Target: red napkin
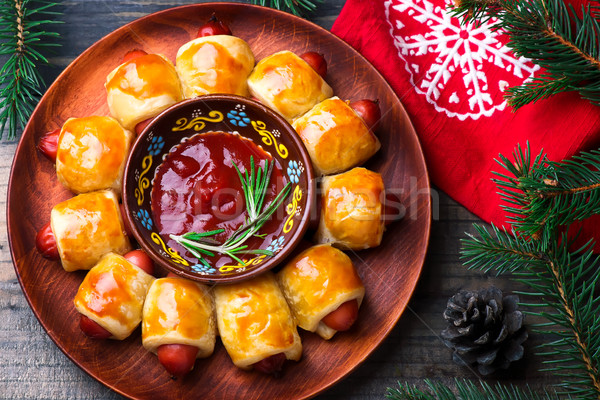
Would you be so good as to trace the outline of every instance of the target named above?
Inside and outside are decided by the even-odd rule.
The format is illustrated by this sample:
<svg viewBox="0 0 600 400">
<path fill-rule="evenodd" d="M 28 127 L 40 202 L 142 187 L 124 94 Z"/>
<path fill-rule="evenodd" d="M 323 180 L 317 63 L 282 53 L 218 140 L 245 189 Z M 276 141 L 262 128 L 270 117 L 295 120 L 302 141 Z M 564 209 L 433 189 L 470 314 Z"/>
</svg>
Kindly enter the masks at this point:
<svg viewBox="0 0 600 400">
<path fill-rule="evenodd" d="M 528 140 L 535 156 L 543 148 L 551 160 L 562 160 L 580 151 L 600 147 L 600 107 L 592 105 L 574 93 L 565 93 L 523 107 L 514 113 L 502 98 L 504 88 L 521 83 L 541 73 L 539 68 L 527 60 L 517 59 L 505 46 L 507 35 L 492 32 L 486 27 L 461 26 L 458 19 L 450 17 L 446 10 L 451 0 L 348 0 L 331 31 L 346 41 L 372 62 L 395 90 L 410 116 L 421 142 L 432 182 L 485 221 L 504 226 L 506 217 L 490 171 L 503 171 L 495 161 L 500 153 L 510 158 L 517 143 L 525 146 Z"/>
</svg>

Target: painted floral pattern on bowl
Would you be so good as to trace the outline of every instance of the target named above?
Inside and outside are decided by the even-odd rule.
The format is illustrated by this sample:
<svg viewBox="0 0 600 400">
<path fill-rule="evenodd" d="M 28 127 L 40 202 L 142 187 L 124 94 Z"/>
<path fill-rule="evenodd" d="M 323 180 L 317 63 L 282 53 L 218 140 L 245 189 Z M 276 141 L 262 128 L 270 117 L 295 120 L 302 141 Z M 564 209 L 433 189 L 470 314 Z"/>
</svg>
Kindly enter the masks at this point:
<svg viewBox="0 0 600 400">
<path fill-rule="evenodd" d="M 308 156 L 301 142 L 289 124 L 275 112 L 249 99 L 230 95 L 210 95 L 182 102 L 166 110 L 150 123 L 134 144 L 125 171 L 123 191 L 126 215 L 136 239 L 155 261 L 172 271 L 191 279 L 213 283 L 239 281 L 273 267 L 291 251 L 302 237 L 307 227 L 310 209 L 314 195 L 312 184 L 313 174 Z M 271 251 L 273 255 L 252 255 L 242 258 L 243 263 L 229 263 L 217 267 L 203 263 L 167 245 L 168 240 L 160 235 L 153 220 L 150 197 L 155 171 L 172 148 L 191 136 L 209 132 L 228 132 L 235 133 L 252 140 L 278 161 L 292 185 L 290 194 L 281 205 L 281 235 L 265 239 L 259 248 Z"/>
</svg>

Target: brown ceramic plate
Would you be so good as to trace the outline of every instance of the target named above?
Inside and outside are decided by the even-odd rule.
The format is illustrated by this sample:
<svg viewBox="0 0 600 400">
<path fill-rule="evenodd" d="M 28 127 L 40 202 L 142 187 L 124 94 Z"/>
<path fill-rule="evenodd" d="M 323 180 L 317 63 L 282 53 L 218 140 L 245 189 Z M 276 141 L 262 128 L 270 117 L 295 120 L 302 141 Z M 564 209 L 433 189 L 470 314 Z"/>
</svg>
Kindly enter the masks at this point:
<svg viewBox="0 0 600 400">
<path fill-rule="evenodd" d="M 64 353 L 89 374 L 113 390 L 134 399 L 194 398 L 297 399 L 313 396 L 340 380 L 364 360 L 388 334 L 400 317 L 414 289 L 423 264 L 430 231 L 430 207 L 429 184 L 424 159 L 416 134 L 400 101 L 379 73 L 351 47 L 327 31 L 307 21 L 282 12 L 248 5 L 219 3 L 184 6 L 156 13 L 133 22 L 108 35 L 79 56 L 58 78 L 40 102 L 23 134 L 14 159 L 9 185 L 7 219 L 10 246 L 17 275 L 33 311 L 52 339 Z M 72 300 L 85 272 L 66 273 L 59 264 L 43 259 L 35 249 L 35 234 L 49 219 L 51 206 L 71 196 L 58 182 L 52 165 L 34 147 L 43 133 L 58 127 L 69 117 L 108 114 L 103 85 L 106 76 L 129 49 L 136 48 L 162 53 L 173 60 L 179 46 L 192 38 L 199 27 L 214 12 L 227 23 L 235 34 L 247 40 L 258 59 L 285 48 L 294 52 L 317 51 L 324 54 L 329 64 L 328 81 L 338 96 L 345 99 L 379 98 L 384 117 L 377 132 L 383 147 L 365 166 L 382 174 L 386 186 L 398 193 L 406 213 L 404 219 L 389 226 L 380 247 L 351 254 L 366 287 L 366 296 L 359 313 L 359 319 L 351 330 L 326 341 L 311 333 L 302 332 L 304 351 L 301 362 L 287 364 L 282 377 L 274 378 L 251 372 L 244 372 L 234 367 L 220 342 L 211 358 L 197 361 L 195 370 L 184 379 L 172 381 L 155 357 L 142 347 L 139 330 L 124 342 L 89 340 L 81 333 Z"/>
</svg>

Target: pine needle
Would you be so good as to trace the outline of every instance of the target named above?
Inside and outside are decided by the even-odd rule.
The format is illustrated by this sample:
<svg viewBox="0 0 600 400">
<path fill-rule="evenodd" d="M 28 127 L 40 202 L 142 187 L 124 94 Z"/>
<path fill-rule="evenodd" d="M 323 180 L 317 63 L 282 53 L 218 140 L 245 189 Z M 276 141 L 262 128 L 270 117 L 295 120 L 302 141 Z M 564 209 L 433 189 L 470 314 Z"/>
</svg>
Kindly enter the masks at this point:
<svg viewBox="0 0 600 400">
<path fill-rule="evenodd" d="M 386 397 L 389 400 L 559 400 L 558 394 L 545 391 L 543 394 L 534 393 L 530 388 L 520 389 L 512 385 L 508 386 L 497 384 L 493 387 L 485 382 L 481 382 L 477 385 L 471 381 L 457 379 L 455 382 L 455 388 L 451 388 L 440 383 L 425 380 L 426 389 L 420 389 L 413 385 L 404 384 L 398 383 L 398 388 L 389 388 Z"/>
<path fill-rule="evenodd" d="M 457 0 L 452 13 L 466 22 L 482 23 L 493 21 L 493 29 L 503 29 L 509 37 L 507 45 L 517 57 L 524 57 L 543 68 L 546 72 L 521 86 L 509 88 L 505 96 L 509 104 L 515 110 L 523 106 L 565 91 L 576 91 L 584 98 L 600 106 L 600 22 L 597 5 L 582 5 L 580 17 L 573 7 L 563 0 Z"/>
<path fill-rule="evenodd" d="M 39 71 L 39 66 L 49 64 L 44 54 L 47 48 L 58 45 L 54 42 L 59 37 L 58 33 L 43 31 L 44 27 L 59 23 L 55 18 L 60 14 L 51 10 L 57 3 L 44 0 L 4 0 L 0 5 L 0 55 L 9 56 L 0 70 L 0 141 L 3 136 L 4 129 L 7 128 L 7 140 L 16 139 L 18 130 L 23 130 L 45 87 L 44 81 Z"/>
<path fill-rule="evenodd" d="M 290 12 L 295 15 L 301 16 L 308 12 L 313 12 L 316 8 L 318 4 L 323 2 L 323 0 L 255 0 L 250 0 L 249 3 L 274 8 L 281 10 Z"/>
</svg>

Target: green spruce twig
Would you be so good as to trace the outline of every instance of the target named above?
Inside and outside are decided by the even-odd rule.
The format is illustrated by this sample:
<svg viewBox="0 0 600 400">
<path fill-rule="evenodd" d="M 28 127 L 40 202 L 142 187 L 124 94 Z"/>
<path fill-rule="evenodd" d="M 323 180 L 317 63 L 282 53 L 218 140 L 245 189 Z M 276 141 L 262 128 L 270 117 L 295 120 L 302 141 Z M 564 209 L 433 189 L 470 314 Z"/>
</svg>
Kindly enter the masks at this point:
<svg viewBox="0 0 600 400">
<path fill-rule="evenodd" d="M 55 19 L 60 13 L 51 10 L 57 3 L 44 0 L 3 0 L 0 4 L 0 56 L 8 57 L 0 70 L 0 140 L 6 126 L 8 130 L 7 139 L 12 139 L 16 138 L 18 130 L 23 130 L 44 88 L 45 84 L 39 71 L 39 67 L 44 64 L 48 64 L 48 59 L 42 54 L 50 47 L 59 45 L 54 41 L 59 35 L 55 32 L 44 31 L 44 27 L 61 22 Z"/>
<path fill-rule="evenodd" d="M 290 12 L 296 15 L 301 16 L 307 12 L 311 12 L 315 10 L 318 4 L 323 2 L 323 0 L 256 0 L 251 0 L 250 3 L 273 8 Z"/>
<path fill-rule="evenodd" d="M 573 7 L 563 0 L 457 0 L 452 12 L 466 22 L 491 23 L 494 29 L 503 29 L 509 37 L 508 46 L 517 57 L 525 57 L 543 68 L 546 72 L 521 86 L 509 88 L 506 94 L 507 101 L 515 110 L 524 105 L 566 91 L 577 91 L 584 98 L 590 100 L 593 104 L 600 105 L 600 20 L 597 5 L 582 6 L 580 17 Z"/>
<path fill-rule="evenodd" d="M 600 212 L 600 151 L 583 152 L 563 162 L 550 162 L 542 153 L 532 162 L 528 146 L 524 152 L 519 145 L 514 153 L 514 161 L 501 155 L 498 163 L 505 168 L 506 173 L 494 173 L 498 178 L 494 180 L 501 190 L 501 196 L 509 205 L 504 206 L 515 229 L 521 234 L 536 238 L 541 242 L 543 248 L 555 238 L 554 233 L 558 226 L 567 225 L 583 220 Z"/>
</svg>

